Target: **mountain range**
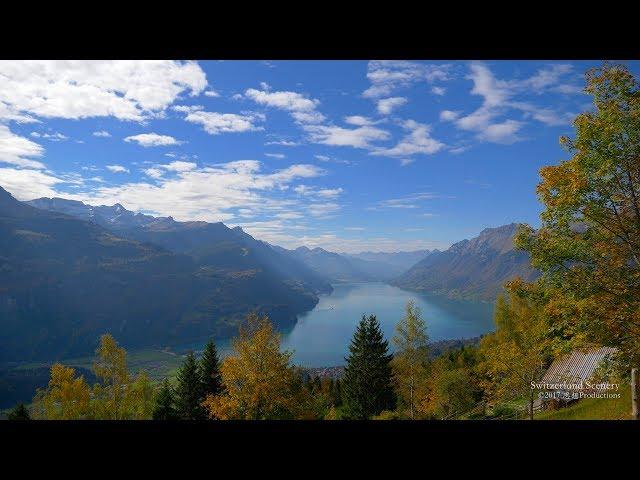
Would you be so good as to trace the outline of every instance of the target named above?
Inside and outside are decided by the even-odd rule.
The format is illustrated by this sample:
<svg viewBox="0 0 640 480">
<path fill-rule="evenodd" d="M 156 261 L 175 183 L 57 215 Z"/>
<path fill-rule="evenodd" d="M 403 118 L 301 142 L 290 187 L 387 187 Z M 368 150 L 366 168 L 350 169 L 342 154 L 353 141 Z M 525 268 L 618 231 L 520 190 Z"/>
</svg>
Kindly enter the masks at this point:
<svg viewBox="0 0 640 480">
<path fill-rule="evenodd" d="M 330 283 L 306 267 L 237 229 L 230 229 L 224 225 L 199 222 L 182 222 L 132 214 L 120 206 L 108 207 L 116 215 L 104 214 L 109 210 L 85 208 L 77 203 L 67 205 L 76 216 L 33 207 L 44 202 L 21 203 L 0 187 L 0 360 L 11 360 L 62 357 L 91 353 L 101 332 L 113 332 L 128 347 L 196 341 L 209 336 L 226 336 L 236 332 L 237 322 L 253 309 L 267 313 L 279 328 L 291 328 L 295 323 L 297 314 L 310 309 L 317 303 L 319 294 L 331 291 Z M 93 221 L 84 220 L 84 212 L 93 213 Z"/>
<path fill-rule="evenodd" d="M 232 267 L 251 267 L 256 260 L 285 276 L 294 273 L 296 278 L 304 279 L 310 284 L 320 289 L 322 281 L 337 282 L 388 281 L 398 276 L 419 260 L 429 254 L 428 249 L 415 252 L 381 253 L 367 253 L 356 255 L 339 254 L 319 248 L 310 249 L 305 246 L 290 250 L 255 239 L 237 227 L 230 229 L 222 223 L 192 222 L 179 222 L 170 217 L 157 217 L 131 212 L 119 204 L 111 206 L 91 206 L 82 202 L 58 198 L 40 198 L 25 202 L 37 208 L 67 214 L 95 223 L 123 237 L 139 241 L 150 242 L 172 251 L 191 255 L 199 261 Z"/>
<path fill-rule="evenodd" d="M 287 330 L 295 324 L 297 315 L 314 307 L 320 294 L 331 292 L 331 283 L 382 281 L 410 290 L 493 301 L 504 281 L 519 275 L 528 281 L 538 274 L 530 268 L 527 254 L 514 249 L 512 240 L 517 224 L 483 230 L 478 237 L 458 242 L 445 251 L 334 253 L 321 248 L 299 247 L 293 251 L 255 239 L 238 227 L 230 228 L 222 223 L 188 222 L 131 212 L 121 205 L 97 206 L 60 198 L 43 198 L 20 203 L 0 186 L 0 360 L 20 360 L 84 355 L 90 353 L 101 333 L 112 332 L 128 347 L 167 345 L 200 341 L 209 336 L 226 337 L 236 332 L 238 322 L 252 309 L 268 314 L 278 328 Z"/>
<path fill-rule="evenodd" d="M 518 276 L 527 282 L 534 279 L 540 274 L 531 268 L 528 253 L 514 249 L 513 238 L 519 224 L 512 223 L 495 228 L 487 228 L 476 237 L 458 242 L 445 251 L 432 253 L 390 283 L 404 289 L 447 295 L 453 297 L 493 301 L 501 290 L 504 282 Z"/>
</svg>

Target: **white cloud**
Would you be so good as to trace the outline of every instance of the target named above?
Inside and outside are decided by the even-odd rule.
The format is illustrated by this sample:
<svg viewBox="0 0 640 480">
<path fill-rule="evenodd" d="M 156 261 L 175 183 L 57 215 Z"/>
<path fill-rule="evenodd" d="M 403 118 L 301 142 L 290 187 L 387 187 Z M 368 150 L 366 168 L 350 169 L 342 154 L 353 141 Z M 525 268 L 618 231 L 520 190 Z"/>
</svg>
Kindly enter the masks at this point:
<svg viewBox="0 0 640 480">
<path fill-rule="evenodd" d="M 352 129 L 337 126 L 313 125 L 308 125 L 304 127 L 309 134 L 311 141 L 321 144 L 336 146 L 348 146 L 356 148 L 371 149 L 372 148 L 371 142 L 386 140 L 390 138 L 389 132 L 372 126 L 364 126 Z"/>
<path fill-rule="evenodd" d="M 300 145 L 299 144 L 299 143 L 291 141 L 283 140 L 278 140 L 274 141 L 270 141 L 265 143 L 265 145 L 271 145 L 286 146 L 291 147 Z"/>
<path fill-rule="evenodd" d="M 91 135 L 98 137 L 103 137 L 108 138 L 106 137 L 111 137 L 111 135 L 108 131 L 102 130 L 100 131 L 96 131 Z"/>
<path fill-rule="evenodd" d="M 39 170 L 7 168 L 0 168 L 0 186 L 8 191 L 17 199 L 23 201 L 41 197 L 52 197 L 59 196 L 53 187 L 57 184 L 64 183 L 64 180 Z"/>
<path fill-rule="evenodd" d="M 403 97 L 391 97 L 387 98 L 378 100 L 377 105 L 377 110 L 380 114 L 387 115 L 391 113 L 394 109 L 407 103 L 407 98 Z"/>
<path fill-rule="evenodd" d="M 446 92 L 446 90 L 444 87 L 434 86 L 431 90 L 432 93 L 439 96 L 444 96 Z"/>
<path fill-rule="evenodd" d="M 316 193 L 319 197 L 328 198 L 333 198 L 337 197 L 344 192 L 342 188 L 337 188 L 335 189 L 321 189 L 316 192 Z"/>
<path fill-rule="evenodd" d="M 320 102 L 313 99 L 309 99 L 300 93 L 288 91 L 280 91 L 274 92 L 262 91 L 255 89 L 248 89 L 245 93 L 246 97 L 251 99 L 259 104 L 268 106 L 291 112 L 305 112 L 313 111 Z"/>
<path fill-rule="evenodd" d="M 419 208 L 419 203 L 426 200 L 430 200 L 438 198 L 441 198 L 440 195 L 429 192 L 422 192 L 414 194 L 408 195 L 404 197 L 388 199 L 383 201 L 378 202 L 377 207 L 370 208 L 374 210 L 380 208 L 405 209 L 414 209 Z"/>
<path fill-rule="evenodd" d="M 220 95 L 218 92 L 213 89 L 210 89 L 204 92 L 204 96 L 216 98 L 214 97 L 219 97 Z"/>
<path fill-rule="evenodd" d="M 283 220 L 293 220 L 303 218 L 305 217 L 300 213 L 298 212 L 282 212 L 274 215 L 274 217 Z"/>
<path fill-rule="evenodd" d="M 544 108 L 536 106 L 526 102 L 513 102 L 512 106 L 524 112 L 527 118 L 532 118 L 540 122 L 550 126 L 570 125 L 576 114 L 569 112 L 559 112 L 550 108 Z"/>
<path fill-rule="evenodd" d="M 287 248 L 294 249 L 301 246 L 306 246 L 310 248 L 320 247 L 332 252 L 353 253 L 358 253 L 366 251 L 389 252 L 408 251 L 426 249 L 436 249 L 444 250 L 450 246 L 449 244 L 424 238 L 424 234 L 420 234 L 418 239 L 402 239 L 370 235 L 347 238 L 331 233 L 322 233 L 314 235 L 309 234 L 300 236 L 291 234 L 292 229 L 290 224 L 285 225 L 275 222 L 253 222 L 255 223 L 242 225 L 247 232 L 273 244 L 280 245 Z M 346 230 L 360 231 L 355 228 L 345 227 Z"/>
<path fill-rule="evenodd" d="M 471 63 L 469 77 L 473 82 L 472 94 L 482 96 L 484 100 L 482 106 L 475 111 L 468 115 L 456 118 L 455 123 L 459 129 L 477 132 L 477 138 L 488 141 L 496 141 L 500 143 L 508 143 L 506 136 L 509 132 L 514 133 L 519 129 L 520 123 L 498 124 L 492 125 L 493 119 L 501 113 L 512 94 L 511 90 L 507 82 L 496 79 L 488 67 L 480 63 Z"/>
<path fill-rule="evenodd" d="M 455 122 L 459 129 L 477 132 L 477 137 L 482 140 L 492 141 L 496 140 L 500 143 L 507 143 L 506 135 L 510 132 L 515 133 L 519 128 L 518 123 L 492 125 L 492 120 L 501 113 L 500 111 L 512 94 L 507 83 L 496 79 L 488 67 L 479 63 L 473 63 L 470 67 L 471 74 L 467 77 L 475 83 L 470 93 L 484 97 L 484 101 L 481 107 L 469 115 L 457 118 Z"/>
<path fill-rule="evenodd" d="M 479 140 L 505 144 L 510 144 L 523 139 L 518 133 L 526 123 L 512 118 L 504 118 L 509 111 L 516 110 L 524 113 L 525 118 L 530 118 L 550 126 L 565 125 L 571 122 L 572 114 L 568 112 L 561 113 L 550 108 L 538 107 L 526 101 L 518 101 L 514 99 L 519 95 L 526 95 L 530 97 L 531 92 L 536 93 L 557 90 L 562 77 L 573 69 L 571 65 L 557 64 L 540 69 L 531 77 L 521 80 L 516 79 L 508 81 L 495 78 L 488 66 L 477 62 L 471 64 L 469 77 L 473 82 L 472 94 L 482 96 L 484 100 L 482 105 L 476 110 L 470 114 L 456 118 L 450 117 L 446 119 L 441 116 L 443 120 L 454 121 L 456 126 L 460 129 L 474 132 Z"/>
<path fill-rule="evenodd" d="M 464 146 L 460 146 L 454 147 L 449 149 L 450 153 L 456 154 L 460 154 L 468 150 L 471 147 L 468 145 Z"/>
<path fill-rule="evenodd" d="M 265 153 L 265 156 L 273 158 L 282 159 L 284 159 L 286 156 L 284 154 L 278 153 Z"/>
<path fill-rule="evenodd" d="M 313 186 L 301 185 L 303 184 L 295 186 L 294 190 L 297 194 L 309 197 L 317 197 L 326 199 L 339 197 L 343 192 L 343 188 L 327 189 L 329 188 L 319 189 Z"/>
<path fill-rule="evenodd" d="M 571 94 L 569 95 L 578 94 L 584 94 L 584 87 L 579 85 L 567 84 L 561 84 L 551 88 L 550 87 L 550 91 L 563 94 Z"/>
<path fill-rule="evenodd" d="M 188 122 L 194 123 L 202 125 L 205 131 L 212 135 L 216 135 L 229 132 L 245 132 L 249 131 L 262 130 L 263 128 L 256 125 L 257 122 L 264 121 L 264 115 L 256 113 L 238 114 L 201 111 L 196 111 L 188 114 L 185 119 Z"/>
<path fill-rule="evenodd" d="M 308 205 L 307 209 L 308 213 L 314 217 L 326 218 L 337 212 L 340 208 L 339 204 L 332 202 L 326 203 L 313 203 Z"/>
<path fill-rule="evenodd" d="M 432 154 L 436 153 L 445 147 L 445 144 L 431 137 L 430 132 L 431 128 L 430 125 L 422 124 L 412 120 L 408 120 L 403 123 L 403 128 L 410 131 L 398 144 L 391 148 L 381 149 L 377 149 L 370 154 L 375 155 L 397 157 L 405 157 L 417 154 Z"/>
<path fill-rule="evenodd" d="M 490 69 L 482 63 L 473 63 L 470 67 L 471 72 L 468 78 L 472 80 L 474 85 L 471 91 L 472 94 L 484 97 L 484 105 L 488 107 L 494 107 L 501 106 L 511 95 L 511 93 L 508 82 L 496 79 Z"/>
<path fill-rule="evenodd" d="M 444 110 L 442 112 L 441 110 L 439 117 L 441 121 L 451 121 L 455 120 L 459 117 L 460 113 L 456 111 Z"/>
<path fill-rule="evenodd" d="M 129 136 L 124 139 L 125 142 L 137 142 L 140 146 L 145 147 L 163 146 L 178 145 L 182 143 L 173 137 L 166 135 L 161 135 L 154 133 L 147 133 Z"/>
<path fill-rule="evenodd" d="M 501 123 L 497 123 L 486 126 L 479 134 L 480 139 L 489 141 L 495 143 L 511 144 L 519 140 L 519 137 L 516 135 L 524 123 L 513 120 L 507 120 Z"/>
<path fill-rule="evenodd" d="M 145 211 L 164 216 L 170 215 L 179 220 L 227 221 L 235 217 L 234 210 L 239 209 L 249 210 L 255 214 L 262 212 L 271 213 L 280 213 L 287 207 L 292 206 L 293 200 L 272 198 L 264 193 L 274 190 L 280 190 L 298 179 L 318 177 L 326 172 L 313 165 L 298 164 L 270 173 L 262 173 L 260 162 L 253 160 L 241 160 L 218 165 L 196 168 L 186 168 L 183 164 L 180 169 L 176 163 L 152 167 L 159 169 L 173 169 L 176 175 L 169 177 L 157 177 L 154 183 L 143 182 L 135 182 L 114 186 L 100 186 L 93 190 L 72 195 L 59 195 L 97 205 L 120 203 L 127 208 L 134 211 Z"/>
<path fill-rule="evenodd" d="M 184 172 L 193 170 L 197 168 L 197 164 L 193 162 L 178 161 L 174 161 L 168 164 L 160 166 L 169 171 L 180 172 Z"/>
<path fill-rule="evenodd" d="M 33 159 L 42 157 L 44 150 L 42 146 L 26 138 L 13 134 L 6 125 L 0 124 L 0 163 L 8 163 L 19 167 L 41 169 L 45 168 L 44 164 Z"/>
<path fill-rule="evenodd" d="M 438 81 L 445 81 L 450 79 L 452 66 L 448 64 L 437 65 L 403 61 L 372 61 L 368 63 L 367 76 L 372 85 L 363 93 L 363 97 L 375 99 L 383 97 L 388 97 L 396 89 L 410 86 L 411 84 L 423 81 L 428 83 L 432 83 Z"/>
<path fill-rule="evenodd" d="M 157 179 L 161 178 L 164 174 L 164 173 L 161 169 L 157 168 L 148 168 L 144 170 L 144 173 L 148 176 L 152 178 Z"/>
<path fill-rule="evenodd" d="M 352 125 L 359 126 L 368 126 L 376 124 L 377 122 L 370 119 L 370 118 L 358 115 L 354 115 L 352 116 L 348 116 L 344 118 L 345 123 Z"/>
<path fill-rule="evenodd" d="M 315 158 L 318 160 L 325 162 L 329 162 L 331 159 L 331 157 L 324 155 L 320 155 L 316 154 L 318 155 L 314 155 L 314 159 Z"/>
<path fill-rule="evenodd" d="M 129 169 L 121 165 L 107 165 L 106 168 L 110 171 L 114 173 L 129 173 Z"/>
<path fill-rule="evenodd" d="M 258 104 L 282 110 L 289 112 L 296 122 L 303 124 L 314 124 L 321 123 L 326 118 L 319 112 L 316 109 L 320 102 L 315 99 L 310 99 L 299 93 L 290 91 L 262 91 L 255 89 L 247 89 L 244 95 Z"/>
<path fill-rule="evenodd" d="M 550 86 L 557 85 L 561 78 L 566 74 L 570 73 L 573 69 L 572 65 L 568 64 L 553 64 L 538 70 L 535 75 L 525 80 L 521 84 L 521 88 L 530 88 L 535 92 L 540 93 Z"/>
<path fill-rule="evenodd" d="M 21 124 L 36 123 L 41 123 L 39 120 L 30 115 L 21 113 L 17 111 L 14 107 L 6 104 L 0 101 L 0 121 L 6 121 L 4 122 L 14 121 Z"/>
<path fill-rule="evenodd" d="M 165 164 L 155 165 L 152 167 L 143 170 L 146 175 L 152 178 L 157 179 L 162 178 L 166 172 L 176 172 L 178 173 L 191 171 L 197 169 L 197 164 L 194 162 L 190 162 L 178 160 Z"/>
<path fill-rule="evenodd" d="M 68 140 L 69 137 L 66 136 L 58 132 L 50 133 L 40 133 L 35 131 L 30 133 L 30 135 L 35 138 L 40 138 L 56 142 Z"/>
<path fill-rule="evenodd" d="M 301 124 L 317 124 L 322 122 L 325 120 L 325 116 L 319 112 L 315 111 L 309 112 L 292 112 L 291 115 L 295 121 Z"/>
<path fill-rule="evenodd" d="M 74 61 L 12 61 L 0 61 L 0 105 L 5 104 L 8 111 L 13 115 L 20 113 L 47 118 L 60 118 L 75 119 L 104 116 L 112 116 L 122 120 L 133 120 L 138 121 L 160 114 L 184 91 L 196 96 L 207 87 L 206 75 L 196 62 L 161 61 L 90 61 L 86 60 Z"/>
<path fill-rule="evenodd" d="M 204 110 L 204 106 L 200 105 L 177 105 L 170 108 L 174 111 L 175 111 L 183 113 L 187 113 L 202 110 Z"/>
</svg>

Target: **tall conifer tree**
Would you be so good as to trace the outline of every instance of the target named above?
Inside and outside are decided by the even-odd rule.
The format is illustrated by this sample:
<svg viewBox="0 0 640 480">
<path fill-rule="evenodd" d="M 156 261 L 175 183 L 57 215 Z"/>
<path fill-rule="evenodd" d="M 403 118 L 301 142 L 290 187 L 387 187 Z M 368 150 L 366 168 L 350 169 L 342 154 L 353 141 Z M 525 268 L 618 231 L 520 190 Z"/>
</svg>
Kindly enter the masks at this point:
<svg viewBox="0 0 640 480">
<path fill-rule="evenodd" d="M 31 418 L 28 410 L 23 403 L 18 404 L 8 415 L 8 420 L 30 420 Z"/>
<path fill-rule="evenodd" d="M 206 398 L 207 395 L 218 395 L 222 393 L 224 389 L 219 368 L 220 364 L 215 344 L 213 341 L 209 341 L 206 345 L 201 358 L 200 359 L 200 370 L 202 377 L 202 382 L 203 394 Z"/>
<path fill-rule="evenodd" d="M 193 352 L 189 352 L 184 362 L 177 375 L 177 386 L 176 390 L 177 398 L 176 402 L 177 406 L 177 410 L 180 418 L 188 420 L 196 420 L 206 418 L 205 411 L 202 405 L 205 397 L 203 393 L 201 372 Z"/>
<path fill-rule="evenodd" d="M 379 414 L 384 410 L 391 410 L 395 408 L 395 396 L 392 384 L 392 374 L 390 362 L 393 356 L 388 353 L 388 343 L 384 338 L 375 315 L 370 315 L 367 319 L 364 315 L 357 328 L 349 348 L 350 352 L 346 359 L 347 363 L 342 383 L 342 391 L 346 417 L 354 419 L 367 419 Z"/>
<path fill-rule="evenodd" d="M 154 407 L 152 418 L 155 420 L 175 420 L 179 418 L 175 405 L 175 400 L 173 390 L 167 379 L 165 379 L 157 395 L 155 409 Z"/>
</svg>

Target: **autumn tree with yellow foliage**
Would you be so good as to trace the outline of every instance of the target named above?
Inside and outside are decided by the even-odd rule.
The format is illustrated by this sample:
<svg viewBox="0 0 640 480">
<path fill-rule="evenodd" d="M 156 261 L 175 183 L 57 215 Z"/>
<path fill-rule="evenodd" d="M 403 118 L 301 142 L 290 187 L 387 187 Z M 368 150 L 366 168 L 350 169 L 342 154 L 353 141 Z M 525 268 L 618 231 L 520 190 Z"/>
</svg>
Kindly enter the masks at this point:
<svg viewBox="0 0 640 480">
<path fill-rule="evenodd" d="M 422 318 L 420 309 L 416 306 L 414 301 L 409 301 L 405 308 L 405 315 L 396 326 L 396 334 L 392 339 L 395 349 L 394 355 L 391 362 L 394 384 L 399 403 L 399 409 L 404 410 L 405 416 L 411 419 L 416 418 L 416 407 L 427 396 L 429 375 L 428 338 L 426 331 L 426 324 Z"/>
<path fill-rule="evenodd" d="M 34 399 L 32 409 L 34 419 L 67 420 L 79 420 L 93 418 L 90 403 L 91 389 L 82 376 L 76 377 L 75 369 L 56 363 L 51 368 L 50 380 L 46 389 L 38 391 Z"/>
<path fill-rule="evenodd" d="M 211 418 L 224 420 L 231 419 L 263 420 L 268 419 L 300 419 L 313 418 L 313 409 L 310 395 L 297 371 L 290 364 L 291 352 L 280 350 L 280 336 L 274 329 L 268 318 L 251 313 L 240 328 L 238 336 L 232 342 L 233 354 L 224 359 L 220 367 L 220 372 L 225 391 L 218 395 L 208 395 L 203 403 Z"/>
<path fill-rule="evenodd" d="M 541 214 L 542 226 L 537 231 L 525 225 L 516 238 L 516 245 L 530 252 L 533 266 L 544 272 L 540 284 L 547 292 L 548 298 L 544 313 L 551 319 L 557 336 L 578 346 L 588 342 L 617 347 L 622 353 L 628 365 L 640 363 L 640 90 L 638 82 L 625 66 L 607 63 L 587 73 L 586 93 L 592 96 L 595 109 L 578 115 L 574 122 L 575 138 L 562 137 L 561 142 L 572 155 L 571 159 L 540 169 L 542 180 L 536 191 L 546 210 Z"/>
<path fill-rule="evenodd" d="M 132 380 L 127 367 L 125 349 L 119 346 L 113 337 L 108 334 L 102 336 L 96 353 L 97 357 L 93 367 L 94 373 L 102 381 L 90 388 L 82 376 L 75 377 L 75 369 L 56 363 L 51 367 L 51 377 L 47 388 L 38 392 L 33 402 L 34 418 L 64 420 L 97 419 L 113 420 L 134 419 L 150 419 L 153 413 L 155 390 L 146 372 L 141 372 Z"/>
<path fill-rule="evenodd" d="M 493 401 L 512 401 L 527 397 L 529 415 L 532 420 L 535 391 L 531 388 L 531 382 L 539 380 L 551 358 L 551 348 L 548 325 L 541 307 L 535 302 L 531 287 L 518 280 L 510 284 L 508 294 L 499 296 L 495 308 L 496 331 L 482 338 L 479 349 L 482 359 L 478 367 L 484 376 L 483 384 L 486 395 Z"/>
</svg>

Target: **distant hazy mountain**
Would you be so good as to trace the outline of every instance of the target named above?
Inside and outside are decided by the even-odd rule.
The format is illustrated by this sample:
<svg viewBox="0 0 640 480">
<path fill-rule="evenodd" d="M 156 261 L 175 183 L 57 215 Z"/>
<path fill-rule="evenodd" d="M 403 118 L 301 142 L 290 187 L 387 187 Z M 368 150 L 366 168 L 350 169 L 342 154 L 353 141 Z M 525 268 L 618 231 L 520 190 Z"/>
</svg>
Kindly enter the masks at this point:
<svg viewBox="0 0 640 480">
<path fill-rule="evenodd" d="M 327 251 L 321 248 L 310 249 L 306 247 L 300 247 L 294 250 L 289 250 L 279 247 L 273 247 L 278 250 L 303 263 L 317 273 L 335 282 L 375 281 L 376 278 L 356 266 L 347 258 L 339 254 Z"/>
<path fill-rule="evenodd" d="M 407 270 L 433 252 L 437 252 L 439 250 L 416 250 L 418 251 L 396 252 L 363 252 L 356 254 L 345 254 L 350 258 L 354 258 L 362 260 L 395 266 L 403 270 Z"/>
<path fill-rule="evenodd" d="M 525 252 L 513 248 L 513 237 L 517 228 L 516 223 L 494 228 L 489 228 L 482 231 L 478 237 L 456 243 L 446 251 L 432 253 L 391 283 L 397 286 L 412 290 L 446 294 L 452 296 L 493 300 L 501 289 L 504 282 L 518 276 L 526 280 L 533 280 L 538 274 L 530 266 L 529 255 Z"/>
<path fill-rule="evenodd" d="M 311 249 L 303 246 L 293 250 L 288 250 L 281 247 L 274 246 L 272 247 L 300 261 L 320 275 L 329 279 L 334 282 L 351 282 L 388 281 L 397 277 L 418 261 L 428 255 L 430 251 L 385 253 L 379 252 L 366 252 L 359 254 L 341 254 L 328 251 L 319 247 Z"/>
<path fill-rule="evenodd" d="M 317 302 L 317 292 L 330 290 L 328 283 L 304 266 L 278 254 L 265 244 L 254 240 L 243 232 L 229 229 L 221 224 L 181 224 L 172 220 L 134 215 L 119 206 L 87 209 L 77 202 L 70 204 L 58 201 L 53 202 L 82 217 L 88 210 L 93 212 L 95 223 L 61 213 L 39 209 L 16 200 L 0 187 L 0 361 L 61 357 L 90 354 L 95 347 L 98 335 L 109 331 L 126 346 L 145 346 L 194 341 L 213 335 L 235 334 L 237 321 L 253 308 L 269 314 L 277 326 L 293 326 L 297 314 L 312 308 Z M 172 252 L 163 247 L 171 244 L 187 251 L 201 249 L 201 255 Z M 206 242 L 218 237 L 222 238 L 214 247 Z M 107 230 L 101 225 L 109 221 L 113 228 Z M 147 243 L 152 237 L 159 242 Z M 199 234 L 189 234 L 191 228 Z"/>
</svg>

